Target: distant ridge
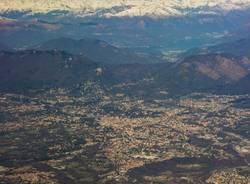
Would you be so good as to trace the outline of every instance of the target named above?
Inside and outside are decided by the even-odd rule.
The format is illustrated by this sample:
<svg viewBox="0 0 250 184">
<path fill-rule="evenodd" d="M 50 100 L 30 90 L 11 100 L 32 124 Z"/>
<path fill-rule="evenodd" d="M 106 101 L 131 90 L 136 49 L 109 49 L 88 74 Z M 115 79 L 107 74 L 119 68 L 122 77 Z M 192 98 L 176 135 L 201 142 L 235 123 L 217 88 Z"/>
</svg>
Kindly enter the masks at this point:
<svg viewBox="0 0 250 184">
<path fill-rule="evenodd" d="M 182 16 L 191 12 L 191 11 L 195 11 L 196 13 L 211 14 L 227 12 L 233 10 L 244 9 L 250 5 L 250 0 L 236 0 L 232 1 L 224 0 L 183 0 L 153 0 L 155 1 L 147 0 L 107 0 L 103 1 L 97 0 L 54 0 L 11 0 L 13 1 L 5 0 L 0 0 L 0 11 L 29 11 L 33 13 L 46 13 L 54 11 L 64 11 L 69 12 L 75 14 L 79 16 L 93 16 L 110 17 L 114 16 L 118 17 L 127 16 L 151 16 L 155 17 L 164 16 Z"/>
<path fill-rule="evenodd" d="M 160 62 L 162 60 L 156 57 L 149 54 L 142 54 L 134 52 L 131 50 L 116 47 L 109 44 L 107 42 L 95 39 L 86 39 L 76 40 L 69 38 L 57 38 L 59 39 L 54 39 L 30 48 L 32 49 L 45 51 L 52 50 L 64 51 L 72 54 L 77 55 L 84 56 L 94 61 L 99 63 L 110 64 L 119 64 L 140 63 L 144 64 Z"/>
</svg>

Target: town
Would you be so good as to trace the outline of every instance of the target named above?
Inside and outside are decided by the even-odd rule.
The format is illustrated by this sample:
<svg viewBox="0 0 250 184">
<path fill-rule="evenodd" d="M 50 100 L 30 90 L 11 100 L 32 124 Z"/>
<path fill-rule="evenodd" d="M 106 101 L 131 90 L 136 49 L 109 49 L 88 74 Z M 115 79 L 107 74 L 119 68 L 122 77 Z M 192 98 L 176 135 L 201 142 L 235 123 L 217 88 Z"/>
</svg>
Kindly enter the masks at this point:
<svg viewBox="0 0 250 184">
<path fill-rule="evenodd" d="M 58 88 L 48 90 L 32 91 L 28 94 L 0 93 L 0 184 L 10 180 L 14 183 L 42 183 L 51 184 L 63 182 L 68 183 L 203 183 L 242 183 L 250 184 L 250 169 L 249 165 L 250 159 L 250 112 L 249 107 L 250 95 L 220 95 L 205 93 L 193 93 L 178 97 L 166 97 L 159 99 L 141 99 L 121 93 L 113 94 L 101 90 L 98 86 L 94 86 L 92 90 L 83 90 L 82 94 L 74 94 L 68 89 Z"/>
</svg>

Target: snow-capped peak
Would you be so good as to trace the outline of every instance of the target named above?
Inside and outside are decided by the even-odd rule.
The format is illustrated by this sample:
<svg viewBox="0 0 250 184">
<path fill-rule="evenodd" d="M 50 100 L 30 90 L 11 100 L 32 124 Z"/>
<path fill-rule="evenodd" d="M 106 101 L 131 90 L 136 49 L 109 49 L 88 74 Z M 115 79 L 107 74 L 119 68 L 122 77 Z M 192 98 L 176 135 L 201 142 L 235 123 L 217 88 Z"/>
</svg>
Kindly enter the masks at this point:
<svg viewBox="0 0 250 184">
<path fill-rule="evenodd" d="M 30 11 L 33 13 L 47 13 L 51 11 L 61 10 L 65 10 L 77 15 L 83 16 L 94 15 L 98 15 L 107 17 L 118 16 L 179 16 L 184 15 L 186 9 L 193 9 L 202 8 L 206 7 L 210 12 L 214 7 L 217 10 L 228 12 L 229 11 L 237 9 L 242 9 L 246 8 L 250 6 L 250 0 L 0 0 L 0 12 L 9 11 Z"/>
</svg>

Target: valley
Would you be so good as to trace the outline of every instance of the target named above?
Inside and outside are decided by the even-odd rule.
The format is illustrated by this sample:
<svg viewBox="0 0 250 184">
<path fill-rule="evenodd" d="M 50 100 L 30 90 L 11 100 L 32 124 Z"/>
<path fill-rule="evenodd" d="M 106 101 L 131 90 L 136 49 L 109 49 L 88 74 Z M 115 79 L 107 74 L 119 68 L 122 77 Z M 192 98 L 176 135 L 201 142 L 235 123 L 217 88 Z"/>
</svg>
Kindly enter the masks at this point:
<svg viewBox="0 0 250 184">
<path fill-rule="evenodd" d="M 250 0 L 244 0 L 154 0 L 11 0 L 0 0 L 0 184 L 250 184 L 250 36 L 249 32 L 250 18 Z"/>
<path fill-rule="evenodd" d="M 2 93 L 0 101 L 1 107 L 1 129 L 0 176 L 2 183 L 52 183 L 160 183 L 164 182 L 173 183 L 227 183 L 231 180 L 237 183 L 250 183 L 249 170 L 250 147 L 249 134 L 249 108 L 236 106 L 242 100 L 250 100 L 249 95 L 218 95 L 202 93 L 195 93 L 177 98 L 150 99 L 146 100 L 130 97 L 123 94 L 110 95 L 96 86 L 93 92 L 85 92 L 83 96 L 74 95 L 66 89 L 59 89 L 40 91 L 31 91 L 29 95 L 24 95 L 12 93 Z"/>
</svg>

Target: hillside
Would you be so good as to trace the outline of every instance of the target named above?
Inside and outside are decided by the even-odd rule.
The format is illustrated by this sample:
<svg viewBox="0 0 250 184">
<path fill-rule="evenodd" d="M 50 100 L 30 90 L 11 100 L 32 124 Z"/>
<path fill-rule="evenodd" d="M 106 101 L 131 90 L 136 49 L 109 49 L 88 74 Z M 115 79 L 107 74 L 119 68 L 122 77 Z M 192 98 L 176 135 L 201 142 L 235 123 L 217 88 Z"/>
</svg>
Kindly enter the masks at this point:
<svg viewBox="0 0 250 184">
<path fill-rule="evenodd" d="M 92 78 L 96 78 L 96 69 L 98 65 L 92 62 L 87 59 L 78 57 L 68 54 L 64 52 L 52 51 L 46 51 L 42 52 L 36 51 L 20 51 L 15 53 L 11 52 L 0 52 L 0 83 L 1 89 L 20 89 L 41 88 L 45 86 L 55 87 L 58 86 L 71 86 L 85 81 Z"/>
</svg>

